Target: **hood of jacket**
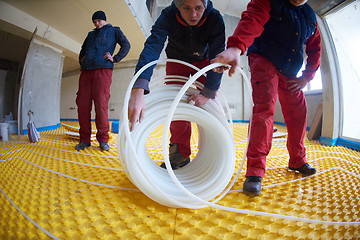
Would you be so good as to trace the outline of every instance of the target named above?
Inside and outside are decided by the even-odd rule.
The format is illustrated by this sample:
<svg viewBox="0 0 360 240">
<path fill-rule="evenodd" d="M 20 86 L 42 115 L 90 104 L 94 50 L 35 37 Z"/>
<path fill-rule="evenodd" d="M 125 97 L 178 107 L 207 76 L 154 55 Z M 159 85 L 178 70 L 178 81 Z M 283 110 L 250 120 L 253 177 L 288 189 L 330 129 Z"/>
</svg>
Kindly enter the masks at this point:
<svg viewBox="0 0 360 240">
<path fill-rule="evenodd" d="M 202 17 L 199 22 L 195 27 L 201 26 L 206 19 L 208 15 L 212 12 L 213 8 L 213 5 L 211 1 L 209 0 L 208 3 L 207 7 L 204 12 Z M 186 22 L 181 16 L 181 14 L 178 8 L 176 7 L 174 2 L 172 2 L 171 7 L 175 12 L 177 16 L 178 20 L 182 25 L 189 26 Z"/>
</svg>

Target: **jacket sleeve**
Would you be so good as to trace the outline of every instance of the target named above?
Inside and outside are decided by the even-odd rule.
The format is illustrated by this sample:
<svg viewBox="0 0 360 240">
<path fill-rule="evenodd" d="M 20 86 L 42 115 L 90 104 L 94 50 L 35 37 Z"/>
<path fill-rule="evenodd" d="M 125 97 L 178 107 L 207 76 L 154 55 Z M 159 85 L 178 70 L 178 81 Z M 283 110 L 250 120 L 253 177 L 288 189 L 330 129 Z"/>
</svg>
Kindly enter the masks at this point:
<svg viewBox="0 0 360 240">
<path fill-rule="evenodd" d="M 79 52 L 79 57 L 78 61 L 79 59 L 79 63 L 81 66 L 81 61 L 83 57 L 84 57 L 86 53 L 85 52 L 87 40 L 87 37 L 86 37 L 81 47 L 80 54 Z"/>
<path fill-rule="evenodd" d="M 164 47 L 165 42 L 168 36 L 169 28 L 168 22 L 166 14 L 165 15 L 163 11 L 152 27 L 151 34 L 147 39 L 144 45 L 144 47 L 139 57 L 139 59 L 134 72 L 138 72 L 142 67 L 151 62 L 159 59 L 161 53 Z M 151 65 L 153 66 L 148 67 L 145 71 L 141 73 L 138 79 L 139 81 L 135 82 L 133 88 L 142 88 L 145 90 L 145 94 L 149 93 L 149 89 L 148 84 L 153 73 L 153 68 L 154 70 L 155 65 Z M 145 80 L 148 80 L 147 85 Z"/>
<path fill-rule="evenodd" d="M 116 27 L 116 31 L 115 34 L 117 43 L 120 45 L 120 48 L 118 52 L 113 58 L 115 63 L 116 63 L 122 60 L 128 53 L 131 47 L 130 43 L 126 37 L 120 29 L 121 28 Z"/>
<path fill-rule="evenodd" d="M 214 57 L 225 49 L 225 25 L 222 17 L 218 12 L 218 20 L 214 27 L 213 28 L 213 32 L 209 41 L 209 58 L 211 59 L 216 58 Z M 207 74 L 207 79 L 204 88 L 201 92 L 201 94 L 207 97 L 214 99 L 216 95 L 216 91 L 219 89 L 221 82 L 222 74 L 214 72 L 215 71 L 208 71 Z"/>
<path fill-rule="evenodd" d="M 306 49 L 305 51 L 307 56 L 307 60 L 306 64 L 305 69 L 302 73 L 302 76 L 306 78 L 309 82 L 310 81 L 314 78 L 315 74 L 318 69 L 320 65 L 322 49 L 321 37 L 319 29 L 317 24 L 314 34 L 306 41 L 305 46 L 306 44 Z"/>
<path fill-rule="evenodd" d="M 233 35 L 228 38 L 227 47 L 235 47 L 239 48 L 242 52 L 243 55 L 251 44 L 252 44 L 255 38 L 261 35 L 264 29 L 264 26 L 270 18 L 270 11 L 271 9 L 270 4 L 270 0 L 251 0 L 248 4 L 246 10 L 242 13 L 241 18 L 235 30 Z"/>
</svg>

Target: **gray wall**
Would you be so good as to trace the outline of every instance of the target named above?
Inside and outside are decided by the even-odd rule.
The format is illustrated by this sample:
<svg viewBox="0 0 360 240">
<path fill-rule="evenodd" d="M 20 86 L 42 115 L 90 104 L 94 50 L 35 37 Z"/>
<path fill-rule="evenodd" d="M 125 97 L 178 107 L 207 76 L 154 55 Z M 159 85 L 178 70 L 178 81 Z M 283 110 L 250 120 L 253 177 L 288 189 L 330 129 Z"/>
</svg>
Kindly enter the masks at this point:
<svg viewBox="0 0 360 240">
<path fill-rule="evenodd" d="M 0 122 L 2 122 L 4 118 L 5 112 L 5 93 L 5 87 L 7 71 L 3 70 L 0 69 Z"/>
<path fill-rule="evenodd" d="M 28 122 L 28 112 L 31 111 L 35 114 L 33 118 L 37 128 L 52 129 L 59 125 L 60 121 L 60 93 L 61 77 L 63 65 L 63 58 L 61 52 L 37 41 L 31 43 L 27 56 L 22 83 L 21 113 L 21 130 L 26 130 L 26 126 Z"/>
<path fill-rule="evenodd" d="M 0 122 L 4 121 L 6 115 L 12 114 L 14 120 L 17 120 L 17 109 L 19 85 L 17 81 L 19 77 L 20 73 L 19 69 L 9 69 L 5 70 L 1 69 L 0 72 Z"/>
</svg>

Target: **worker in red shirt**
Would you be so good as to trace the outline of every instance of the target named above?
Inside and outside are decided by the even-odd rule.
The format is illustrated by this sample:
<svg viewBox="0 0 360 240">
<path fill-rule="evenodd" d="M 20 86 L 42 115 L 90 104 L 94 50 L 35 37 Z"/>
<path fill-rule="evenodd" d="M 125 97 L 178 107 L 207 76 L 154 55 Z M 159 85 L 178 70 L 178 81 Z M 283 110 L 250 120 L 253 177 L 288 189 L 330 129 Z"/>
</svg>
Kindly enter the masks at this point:
<svg viewBox="0 0 360 240">
<path fill-rule="evenodd" d="M 306 158 L 306 150 L 304 144 L 304 137 L 306 132 L 307 114 L 306 100 L 302 90 L 313 78 L 320 65 L 321 47 L 321 39 L 315 14 L 311 7 L 307 4 L 307 0 L 251 0 L 243 13 L 234 34 L 228 38 L 227 49 L 218 55 L 211 62 L 218 62 L 230 65 L 229 75 L 231 76 L 240 65 L 240 56 L 247 52 L 251 74 L 252 96 L 254 104 L 249 136 L 249 143 L 247 153 L 247 164 L 246 179 L 243 186 L 243 191 L 248 194 L 259 195 L 261 191 L 261 182 L 265 174 L 266 164 L 266 158 L 271 148 L 272 140 L 274 116 L 278 96 L 288 133 L 287 146 L 290 157 L 288 165 L 289 169 L 297 171 L 305 175 L 313 175 L 317 170 L 308 164 Z M 306 66 L 300 77 L 296 77 L 303 64 L 304 55 L 307 54 Z M 228 68 L 216 68 L 215 72 L 222 72 Z"/>
</svg>

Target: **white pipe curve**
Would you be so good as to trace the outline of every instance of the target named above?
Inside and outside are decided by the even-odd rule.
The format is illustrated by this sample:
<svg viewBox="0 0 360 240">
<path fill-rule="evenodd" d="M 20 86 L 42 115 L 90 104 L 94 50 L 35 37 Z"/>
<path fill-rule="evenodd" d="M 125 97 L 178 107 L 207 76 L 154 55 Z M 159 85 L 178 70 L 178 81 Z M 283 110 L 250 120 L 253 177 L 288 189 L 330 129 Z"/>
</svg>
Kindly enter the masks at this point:
<svg viewBox="0 0 360 240">
<path fill-rule="evenodd" d="M 219 112 L 215 111 L 219 105 L 214 102 L 215 107 L 209 107 L 197 108 L 187 103 L 184 96 L 186 91 L 196 91 L 189 88 L 196 79 L 207 71 L 223 64 L 212 64 L 200 70 L 181 87 L 167 85 L 165 93 L 161 87 L 152 90 L 151 96 L 157 95 L 156 99 L 148 98 L 147 103 L 147 114 L 156 117 L 142 122 L 131 134 L 129 129 L 128 112 L 128 103 L 132 86 L 138 77 L 146 68 L 157 63 L 167 61 L 182 63 L 190 67 L 197 68 L 180 60 L 167 59 L 169 60 L 156 60 L 146 65 L 137 72 L 130 83 L 126 93 L 120 130 L 118 147 L 120 161 L 129 179 L 146 195 L 157 202 L 170 207 L 197 208 L 202 208 L 210 206 L 219 209 L 238 213 L 258 215 L 317 224 L 336 225 L 358 225 L 360 222 L 338 222 L 317 220 L 257 211 L 227 207 L 216 204 L 230 189 L 235 182 L 244 164 L 245 156 L 238 171 L 231 184 L 229 182 L 233 174 L 235 157 L 232 139 L 231 130 L 226 126 L 227 122 L 225 118 L 221 119 Z M 164 130 L 162 145 L 166 170 L 161 168 L 150 160 L 144 146 L 144 142 L 159 120 L 164 125 L 164 129 L 168 129 L 172 120 L 178 119 L 196 122 L 199 126 L 199 152 L 191 163 L 180 169 L 173 171 L 169 162 L 167 134 Z M 215 148 L 220 151 L 220 158 L 225 157 L 224 164 L 219 166 L 219 161 L 214 161 L 214 151 L 208 150 Z M 214 125 L 205 124 L 202 117 L 220 122 L 214 129 Z M 238 69 L 245 80 L 248 88 L 251 89 L 248 79 L 242 69 Z M 202 155 L 211 160 L 201 160 Z M 220 139 L 222 140 L 213 142 L 207 139 L 215 140 Z M 139 159 L 139 155 L 148 157 Z M 217 148 L 217 143 L 223 147 Z M 221 145 L 226 141 L 226 146 Z M 216 172 L 216 168 L 222 170 Z M 215 187 L 217 191 L 212 191 Z M 208 178 L 209 174 L 212 178 Z"/>
</svg>

